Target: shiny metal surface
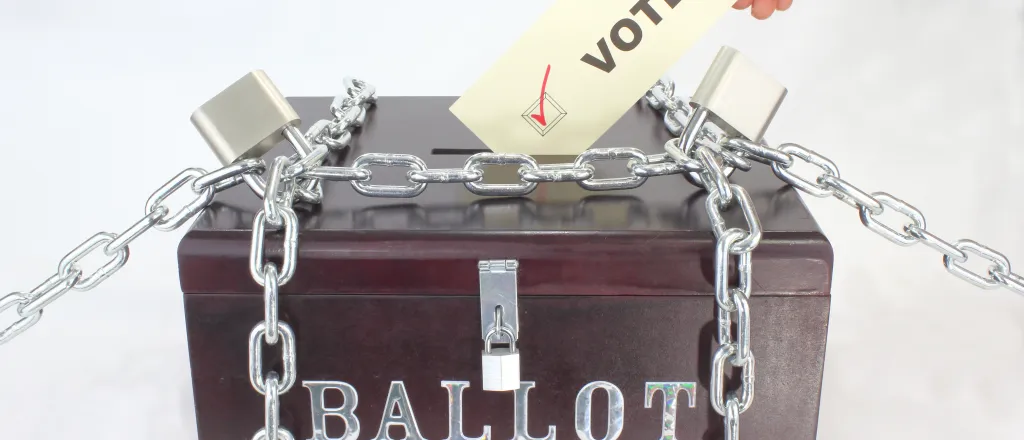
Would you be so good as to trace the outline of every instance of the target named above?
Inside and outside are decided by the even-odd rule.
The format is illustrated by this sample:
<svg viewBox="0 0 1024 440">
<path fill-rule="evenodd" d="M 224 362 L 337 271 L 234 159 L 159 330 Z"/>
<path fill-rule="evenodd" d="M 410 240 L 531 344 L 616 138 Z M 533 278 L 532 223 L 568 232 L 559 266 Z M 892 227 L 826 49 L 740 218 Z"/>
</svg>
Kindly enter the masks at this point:
<svg viewBox="0 0 1024 440">
<path fill-rule="evenodd" d="M 869 207 L 862 205 L 860 213 L 862 222 L 864 226 L 896 244 L 904 246 L 908 246 L 917 242 L 917 238 L 906 232 L 902 232 L 905 228 L 896 229 L 885 224 L 876 219 Z M 892 209 L 906 216 L 913 222 L 912 225 L 920 230 L 926 230 L 926 221 L 923 215 L 919 210 L 903 201 L 892 196 L 886 193 L 877 192 L 871 196 L 883 206 L 883 213 L 885 208 Z"/>
<path fill-rule="evenodd" d="M 366 181 L 370 179 L 371 174 L 368 169 L 345 167 L 339 167 L 321 166 L 312 169 L 304 173 L 306 177 L 336 181 L 354 181 L 352 180 Z"/>
<path fill-rule="evenodd" d="M 522 180 L 526 182 L 536 183 L 545 182 L 580 182 L 594 178 L 595 171 L 592 166 L 586 166 L 581 169 L 574 167 L 574 164 L 568 163 L 564 164 L 549 164 L 539 165 L 538 169 L 521 167 L 518 172 Z"/>
<path fill-rule="evenodd" d="M 720 308 L 730 312 L 734 312 L 736 307 L 732 300 L 732 295 L 730 291 L 729 282 L 731 251 L 735 246 L 745 235 L 738 227 L 724 231 L 718 238 L 715 251 L 715 289 L 716 299 Z"/>
<path fill-rule="evenodd" d="M 343 382 L 325 381 L 303 381 L 302 386 L 308 389 L 310 394 L 312 417 L 312 436 L 310 440 L 334 440 L 338 439 L 353 440 L 359 438 L 361 427 L 359 419 L 354 412 L 358 406 L 358 393 L 352 385 Z M 327 421 L 328 417 L 342 419 L 345 428 L 341 437 L 327 437 Z M 333 390 L 339 392 L 342 396 L 341 406 L 331 407 L 326 407 L 325 394 L 327 390 Z"/>
<path fill-rule="evenodd" d="M 278 206 L 284 199 L 291 200 L 294 193 L 294 187 L 291 182 L 282 182 L 283 173 L 285 165 L 289 162 L 287 158 L 283 157 L 276 157 L 271 167 L 265 189 L 268 194 L 273 196 L 264 198 L 264 209 L 265 215 L 264 219 L 266 223 L 274 228 L 278 228 L 282 227 L 284 222 Z M 281 197 L 276 195 L 286 193 L 288 195 Z M 288 189 L 282 191 L 280 185 Z M 291 207 L 291 202 L 286 205 Z"/>
<path fill-rule="evenodd" d="M 622 435 L 625 413 L 624 397 L 621 390 L 614 384 L 607 382 L 592 382 L 581 388 L 577 395 L 575 411 L 575 428 L 577 436 L 580 440 L 599 440 L 594 437 L 593 428 L 593 393 L 598 390 L 603 390 L 608 394 L 607 425 L 604 430 L 605 434 L 600 440 L 616 440 Z"/>
<path fill-rule="evenodd" d="M 279 385 L 278 394 L 284 394 L 294 385 L 297 375 L 296 368 L 295 333 L 287 323 L 279 322 L 278 331 L 282 348 L 282 375 Z M 254 389 L 262 395 L 266 394 L 265 383 L 263 372 L 263 342 L 266 338 L 266 322 L 261 322 L 252 329 L 249 338 L 249 379 Z"/>
<path fill-rule="evenodd" d="M 269 440 L 278 440 L 280 433 L 280 408 L 279 393 L 280 387 L 279 378 L 276 372 L 271 371 L 268 375 L 264 387 L 266 391 L 265 398 L 265 427 L 261 434 Z M 256 436 L 260 436 L 259 431 Z"/>
<path fill-rule="evenodd" d="M 352 187 L 360 194 L 371 197 L 404 198 L 414 197 L 422 193 L 428 185 L 424 183 L 413 183 L 407 186 L 393 185 L 375 185 L 370 183 L 373 176 L 371 171 L 368 180 L 350 180 Z M 382 154 L 370 153 L 357 158 L 353 163 L 354 167 L 369 171 L 369 166 L 402 167 L 407 167 L 415 171 L 425 171 L 427 167 L 423 160 L 415 156 L 404 154 Z"/>
<path fill-rule="evenodd" d="M 164 217 L 155 225 L 155 229 L 166 232 L 177 229 L 205 208 L 213 200 L 214 192 L 213 187 L 207 187 L 201 191 L 192 191 L 196 194 L 191 202 L 179 209 L 175 214 Z M 197 179 L 207 174 L 204 170 L 197 168 L 191 168 L 183 171 L 170 180 L 153 193 L 146 203 L 146 214 L 154 212 L 170 196 L 180 189 L 191 186 Z"/>
<path fill-rule="evenodd" d="M 158 206 L 155 210 L 138 221 L 120 234 L 117 234 L 115 239 L 111 240 L 103 249 L 104 253 L 109 255 L 114 254 L 123 249 L 126 249 L 129 244 L 152 228 L 170 212 L 165 206 Z"/>
<path fill-rule="evenodd" d="M 42 309 L 72 289 L 81 280 L 82 272 L 76 268 L 73 271 L 65 276 L 58 274 L 51 277 L 35 288 L 26 296 L 24 296 L 24 301 L 19 303 L 17 310 L 19 316 L 23 319 L 28 319 L 41 316 Z"/>
<path fill-rule="evenodd" d="M 716 154 L 711 150 L 703 145 L 696 148 L 697 157 L 703 166 L 703 170 L 701 176 L 706 188 L 710 194 L 716 194 L 714 198 L 709 197 L 710 202 L 715 204 L 715 211 L 728 206 L 732 203 L 734 195 L 727 176 L 723 171 Z"/>
<path fill-rule="evenodd" d="M 282 131 L 285 127 L 299 123 L 298 115 L 266 74 L 258 70 L 247 74 L 208 101 L 195 111 L 191 117 L 192 123 L 223 165 L 229 165 L 238 159 L 259 158 L 284 139 Z"/>
<path fill-rule="evenodd" d="M 465 434 L 464 430 L 463 407 L 463 393 L 466 388 L 470 388 L 470 383 L 465 381 L 442 381 L 441 386 L 446 389 L 448 393 L 449 411 L 449 432 L 445 440 L 489 440 L 492 438 L 491 433 L 491 427 L 485 424 L 482 429 L 482 435 L 478 437 L 470 437 Z"/>
<path fill-rule="evenodd" d="M 235 162 L 222 168 L 206 174 L 195 179 L 192 184 L 192 189 L 197 193 L 201 193 L 208 187 L 215 186 L 225 181 L 231 180 L 238 184 L 241 175 L 255 173 L 262 173 L 266 168 L 265 162 L 260 158 L 251 158 Z"/>
<path fill-rule="evenodd" d="M 686 398 L 685 402 L 688 408 L 694 408 L 696 405 L 696 383 L 692 382 L 647 382 L 645 386 L 645 401 L 644 408 L 652 408 L 654 398 L 659 391 L 663 394 L 663 400 L 662 432 L 659 440 L 676 440 L 676 418 L 678 413 L 679 403 L 679 395 L 681 391 L 686 392 Z"/>
<path fill-rule="evenodd" d="M 280 285 L 286 284 L 291 278 L 295 271 L 298 242 L 298 220 L 294 211 L 290 208 L 282 208 L 282 214 L 284 235 L 283 240 L 283 260 L 278 279 Z M 251 274 L 256 282 L 263 286 L 264 272 L 264 251 L 265 233 L 267 224 L 265 212 L 262 211 L 256 214 L 253 224 L 253 244 L 251 249 L 249 265 Z"/>
<path fill-rule="evenodd" d="M 263 275 L 264 295 L 264 312 L 265 316 L 264 321 L 266 325 L 265 340 L 268 345 L 274 345 L 277 343 L 279 336 L 278 330 L 279 316 L 278 304 L 279 300 L 279 287 L 278 282 L 279 276 L 276 265 L 271 262 L 267 262 L 264 267 Z"/>
<path fill-rule="evenodd" d="M 818 183 L 829 188 L 837 199 L 859 210 L 863 207 L 873 214 L 877 215 L 881 214 L 884 209 L 883 205 L 877 200 L 870 195 L 848 182 L 838 177 L 830 175 L 824 175 L 818 178 Z"/>
<path fill-rule="evenodd" d="M 962 262 L 967 260 L 968 256 L 954 245 L 931 233 L 912 224 L 904 227 L 905 231 L 922 243 L 951 258 Z"/>
<path fill-rule="evenodd" d="M 709 110 L 705 107 L 701 106 L 697 106 L 692 112 L 686 126 L 680 136 L 678 146 L 685 156 L 692 157 L 695 150 L 700 133 L 701 128 L 708 122 L 708 118 L 710 114 Z"/>
<path fill-rule="evenodd" d="M 92 252 L 106 246 L 117 237 L 112 233 L 100 232 L 89 238 L 62 258 L 58 265 L 57 273 L 61 278 L 66 278 L 76 271 L 80 271 L 77 264 Z M 126 264 L 129 254 L 127 249 L 121 249 L 112 254 L 103 253 L 108 257 L 106 262 L 92 273 L 83 277 L 74 284 L 73 289 L 80 291 L 90 290 L 122 268 Z"/>
<path fill-rule="evenodd" d="M 729 251 L 738 254 L 747 253 L 753 250 L 758 244 L 762 236 L 762 228 L 751 198 L 744 188 L 735 184 L 730 184 L 731 191 L 736 195 L 735 199 L 746 223 L 746 228 L 739 229 L 744 233 L 744 237 L 735 243 Z M 726 230 L 726 224 L 721 202 L 722 198 L 716 189 L 707 196 L 706 206 L 708 214 L 711 220 L 711 226 L 719 240 Z"/>
<path fill-rule="evenodd" d="M 1010 274 L 1010 262 L 1004 255 L 990 248 L 972 240 L 959 240 L 954 246 L 968 257 L 961 261 L 947 255 L 943 255 L 943 263 L 950 272 L 980 288 L 989 289 L 997 288 L 1005 284 L 993 274 Z M 984 274 L 979 274 L 972 272 L 963 266 L 972 256 L 977 256 L 991 263 L 988 271 Z"/>
<path fill-rule="evenodd" d="M 42 318 L 42 313 L 40 309 L 33 314 L 26 314 L 26 316 L 22 316 L 9 325 L 0 332 L 0 344 L 7 342 L 21 334 L 26 330 L 36 324 Z M 14 306 L 22 307 L 27 304 L 29 300 L 20 294 L 16 292 L 0 298 L 0 314 Z"/>
<path fill-rule="evenodd" d="M 722 47 L 693 95 L 692 100 L 698 109 L 703 108 L 709 110 L 709 117 L 731 137 L 742 137 L 755 142 L 760 142 L 787 94 L 786 88 L 738 51 L 730 47 Z"/>
<path fill-rule="evenodd" d="M 757 80 L 758 73 L 735 54 L 723 51 L 698 91 L 704 101 L 695 100 L 694 110 L 678 141 L 665 143 L 665 151 L 681 165 L 696 160 L 700 168 L 684 175 L 690 183 L 707 190 L 706 209 L 717 240 L 714 263 L 714 279 L 717 321 L 718 347 L 712 359 L 711 372 L 711 403 L 716 412 L 724 417 L 727 438 L 739 438 L 739 415 L 753 404 L 755 358 L 750 348 L 751 326 L 748 298 L 752 287 L 751 254 L 760 241 L 762 228 L 749 194 L 739 185 L 728 181 L 735 169 L 748 170 L 752 167 L 743 152 L 737 153 L 714 142 L 714 136 L 701 137 L 709 119 L 734 133 L 738 130 L 759 142 L 785 91 L 772 98 L 771 91 L 759 90 L 761 101 L 752 103 L 754 108 L 744 108 L 741 103 L 750 103 L 728 95 L 750 84 L 735 84 L 733 76 L 747 76 Z M 747 223 L 747 229 L 734 228 L 726 229 L 723 213 L 736 201 Z M 739 390 L 727 392 L 724 385 L 726 360 L 733 367 L 742 367 L 742 384 Z M 736 287 L 729 287 L 730 263 L 733 255 L 737 255 L 738 283 Z M 778 157 L 785 157 L 743 143 L 748 154 Z M 722 111 L 714 115 L 704 104 Z M 770 79 L 760 78 L 762 84 L 770 85 Z M 731 335 L 734 321 L 737 328 L 736 336 Z M 662 103 L 661 107 L 673 107 L 668 103 Z M 729 74 L 733 69 L 739 73 Z"/>
<path fill-rule="evenodd" d="M 347 147 L 352 139 L 351 128 L 355 126 L 352 121 L 340 119 L 336 115 L 334 120 L 319 120 L 310 127 L 305 134 L 300 133 L 294 124 L 289 124 L 281 128 L 280 132 L 282 139 L 286 139 L 292 147 L 299 159 L 311 159 L 302 161 L 299 170 L 317 167 L 321 161 L 321 152 L 317 152 L 315 145 L 325 145 L 330 149 L 338 150 Z M 306 180 L 300 179 L 295 192 L 299 200 L 309 203 L 318 204 L 322 201 L 322 192 L 321 183 L 316 179 Z M 259 174 L 245 174 L 243 179 L 259 198 L 265 199 L 266 181 Z M 365 116 L 365 110 L 375 102 L 374 98 L 360 101 L 342 100 L 345 106 L 342 116 L 348 114 L 348 107 L 358 108 Z M 348 85 L 344 96 L 352 97 L 364 93 L 363 89 L 352 89 L 358 84 L 367 89 L 373 88 L 363 82 L 346 77 L 345 83 Z"/>
<path fill-rule="evenodd" d="M 484 172 L 482 168 L 489 165 L 520 165 L 520 169 L 539 170 L 538 162 L 533 158 L 525 154 L 502 153 L 484 152 L 472 155 L 465 161 L 464 170 Z M 530 194 L 537 186 L 537 182 L 526 182 L 515 184 L 489 184 L 476 181 L 463 183 L 469 191 L 477 195 L 490 196 L 518 196 Z"/>
<path fill-rule="evenodd" d="M 277 439 L 292 440 L 292 434 L 285 428 L 280 426 L 280 408 L 279 395 L 288 392 L 297 380 L 296 350 L 295 333 L 288 324 L 280 320 L 279 305 L 279 288 L 290 281 L 296 270 L 299 233 L 299 222 L 292 206 L 295 200 L 296 189 L 302 182 L 295 174 L 318 166 L 323 160 L 327 147 L 319 146 L 314 150 L 302 140 L 290 139 L 298 153 L 294 159 L 281 156 L 274 158 L 265 187 L 266 191 L 261 210 L 253 217 L 252 236 L 249 259 L 249 272 L 255 282 L 264 287 L 264 319 L 255 325 L 249 334 L 248 349 L 249 382 L 257 392 L 265 396 L 265 426 L 254 434 L 254 439 Z M 266 226 L 276 229 L 283 229 L 282 260 L 280 271 L 274 263 L 264 260 Z M 263 341 L 272 346 L 281 345 L 281 363 L 282 375 L 279 380 L 277 373 L 272 371 L 263 377 Z M 305 187 L 322 194 L 322 188 L 318 179 Z M 288 168 L 294 166 L 295 173 L 285 173 Z M 279 216 L 275 222 L 271 214 Z"/>
<path fill-rule="evenodd" d="M 425 440 L 420 430 L 411 406 L 403 383 L 399 381 L 394 381 L 391 385 L 386 402 L 384 406 L 385 410 L 378 433 L 373 438 L 373 440 L 392 440 L 388 432 L 391 427 L 403 427 L 406 433 L 405 440 Z"/>
<path fill-rule="evenodd" d="M 752 142 L 746 139 L 738 138 L 730 138 L 722 145 L 726 148 L 734 150 L 741 153 L 745 157 L 769 165 L 777 161 L 783 167 L 790 167 L 793 163 L 793 158 L 789 154 L 764 145 Z"/>
<path fill-rule="evenodd" d="M 641 150 L 634 148 L 607 148 L 605 149 L 589 149 L 580 154 L 574 163 L 574 168 L 582 169 L 596 162 L 627 159 L 634 165 L 648 165 L 647 155 Z M 577 182 L 584 189 L 595 191 L 630 189 L 635 188 L 646 182 L 647 178 L 642 176 L 634 175 L 628 177 L 608 178 L 593 178 Z"/>
<path fill-rule="evenodd" d="M 515 411 L 514 440 L 556 440 L 556 427 L 552 425 L 548 427 L 547 434 L 542 437 L 534 437 L 529 434 L 528 407 L 528 399 L 529 391 L 536 386 L 535 382 L 531 382 L 523 381 L 515 392 Z"/>
<path fill-rule="evenodd" d="M 410 182 L 419 183 L 461 183 L 476 182 L 483 179 L 483 171 L 476 169 L 466 170 L 468 169 L 434 169 L 432 170 L 412 170 L 407 173 L 407 178 Z"/>
<path fill-rule="evenodd" d="M 735 365 L 727 365 L 728 360 L 737 354 L 735 345 L 720 345 L 712 358 L 711 381 L 711 402 L 714 409 L 724 416 L 726 402 L 734 397 L 738 398 L 739 410 L 741 414 L 751 407 L 754 396 L 755 361 L 753 357 L 748 358 L 748 362 L 744 366 L 741 374 L 742 384 L 737 392 L 726 394 L 724 389 L 726 368 L 731 368 Z"/>
<path fill-rule="evenodd" d="M 518 338 L 519 332 L 518 288 L 518 260 L 485 260 L 478 262 L 478 271 L 480 290 L 480 312 L 481 334 L 488 348 L 493 336 L 500 336 L 496 333 L 505 332 L 513 345 Z"/>
<path fill-rule="evenodd" d="M 791 172 L 790 167 L 779 162 L 774 162 L 771 166 L 778 177 L 800 190 L 817 197 L 824 197 L 832 195 L 832 191 L 824 185 L 817 183 L 822 176 L 840 177 L 838 167 L 830 160 L 797 144 L 784 144 L 778 149 L 784 153 L 812 164 L 821 169 L 824 173 L 811 180 L 806 179 Z"/>
</svg>

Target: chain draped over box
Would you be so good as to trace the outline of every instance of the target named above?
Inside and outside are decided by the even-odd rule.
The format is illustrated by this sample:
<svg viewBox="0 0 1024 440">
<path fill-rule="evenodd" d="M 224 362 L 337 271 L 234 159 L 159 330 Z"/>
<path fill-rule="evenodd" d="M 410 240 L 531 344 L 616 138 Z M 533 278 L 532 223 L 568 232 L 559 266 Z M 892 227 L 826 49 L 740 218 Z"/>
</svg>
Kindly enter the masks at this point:
<svg viewBox="0 0 1024 440">
<path fill-rule="evenodd" d="M 940 252 L 947 271 L 982 289 L 1006 288 L 1024 296 L 1024 277 L 1011 271 L 1010 262 L 1004 254 L 969 239 L 950 243 L 927 229 L 924 215 L 910 204 L 884 192 L 868 193 L 840 177 L 839 169 L 830 159 L 797 144 L 784 144 L 778 148 L 728 135 L 691 108 L 690 100 L 675 94 L 675 83 L 663 78 L 643 97 L 650 106 L 664 112 L 665 127 L 677 137 L 665 145 L 666 153 L 648 155 L 636 148 L 589 149 L 570 163 L 540 165 L 529 155 L 485 152 L 468 157 L 463 168 L 430 169 L 422 159 L 408 154 L 368 154 L 356 158 L 351 167 L 321 166 L 329 151 L 346 148 L 376 99 L 376 88 L 360 80 L 345 79 L 346 90 L 330 106 L 334 119 L 317 121 L 303 134 L 290 127 L 281 134 L 296 147 L 296 155 L 274 158 L 266 180 L 260 176 L 269 169 L 262 158 L 243 158 L 211 173 L 195 167 L 184 170 L 154 192 L 145 205 L 145 215 L 121 233 L 98 232 L 60 259 L 56 273 L 29 292 L 14 292 L 0 298 L 0 313 L 14 307 L 18 319 L 0 332 L 0 345 L 9 341 L 40 321 L 44 308 L 71 290 L 89 291 L 126 265 L 129 245 L 150 229 L 172 231 L 180 228 L 210 204 L 216 193 L 245 182 L 264 202 L 264 208 L 255 215 L 249 268 L 255 282 L 264 288 L 264 319 L 254 326 L 249 337 L 249 377 L 253 388 L 265 398 L 265 424 L 254 436 L 253 440 L 294 440 L 293 434 L 280 425 L 280 395 L 288 392 L 297 379 L 294 330 L 278 317 L 278 291 L 295 273 L 298 251 L 298 221 L 292 206 L 296 200 L 319 203 L 322 180 L 349 181 L 356 192 L 369 197 L 409 198 L 422 193 L 428 184 L 461 183 L 472 193 L 483 196 L 526 196 L 542 182 L 573 182 L 591 191 L 624 190 L 638 187 L 651 177 L 679 174 L 708 191 L 706 206 L 716 238 L 714 275 L 718 343 L 711 360 L 711 405 L 723 418 L 726 439 L 739 439 L 739 416 L 751 407 L 754 398 L 755 356 L 750 347 L 751 256 L 763 233 L 747 190 L 728 181 L 734 170 L 750 170 L 751 161 L 769 165 L 780 179 L 813 197 L 834 197 L 858 210 L 864 226 L 898 245 L 909 246 L 920 242 Z M 520 184 L 483 184 L 487 165 L 519 165 Z M 283 232 L 284 257 L 280 267 L 263 259 L 264 235 L 268 229 Z M 373 183 L 372 166 L 407 167 L 407 185 L 379 185 Z M 282 345 L 282 372 L 263 373 L 262 345 Z M 625 159 L 625 175 L 618 177 L 596 178 L 593 162 Z M 85 274 L 78 264 L 85 256 L 102 251 L 107 261 L 91 274 Z M 742 211 L 746 226 L 726 228 L 722 212 L 736 206 Z M 191 191 L 192 200 L 173 213 L 163 202 L 173 194 Z M 726 390 L 725 371 L 741 367 L 741 385 L 735 390 Z M 878 216 L 890 209 L 906 216 L 903 226 L 882 223 Z M 798 161 L 813 165 L 821 172 L 817 176 L 804 177 L 791 170 Z M 987 272 L 974 272 L 963 265 L 974 257 L 990 262 Z M 736 285 L 730 285 L 729 266 L 735 263 L 739 274 Z"/>
</svg>

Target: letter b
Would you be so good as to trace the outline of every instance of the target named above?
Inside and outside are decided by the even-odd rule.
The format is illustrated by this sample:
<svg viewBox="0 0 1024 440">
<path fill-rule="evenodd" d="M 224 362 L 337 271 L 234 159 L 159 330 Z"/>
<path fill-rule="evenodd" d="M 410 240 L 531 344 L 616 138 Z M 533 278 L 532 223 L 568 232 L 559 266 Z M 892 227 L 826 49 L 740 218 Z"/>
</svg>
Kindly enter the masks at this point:
<svg viewBox="0 0 1024 440">
<path fill-rule="evenodd" d="M 342 382 L 318 381 L 304 381 L 302 386 L 310 390 L 311 398 L 313 436 L 308 440 L 357 440 L 360 432 L 359 419 L 353 414 L 358 402 L 358 397 L 356 389 L 349 384 Z M 345 422 L 345 433 L 340 437 L 327 437 L 326 424 L 327 417 L 339 417 Z M 324 395 L 327 389 L 337 390 L 342 393 L 343 401 L 340 407 L 329 408 L 325 406 Z"/>
</svg>

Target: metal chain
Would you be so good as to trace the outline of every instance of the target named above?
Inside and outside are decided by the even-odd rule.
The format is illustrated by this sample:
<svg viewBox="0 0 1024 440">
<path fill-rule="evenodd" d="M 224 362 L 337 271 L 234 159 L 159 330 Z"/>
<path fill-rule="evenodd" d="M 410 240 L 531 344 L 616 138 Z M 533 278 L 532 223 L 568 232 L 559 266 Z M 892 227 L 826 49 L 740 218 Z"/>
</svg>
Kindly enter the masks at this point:
<svg viewBox="0 0 1024 440">
<path fill-rule="evenodd" d="M 294 440 L 293 436 L 287 429 L 280 426 L 279 397 L 290 390 L 297 378 L 295 335 L 291 327 L 279 318 L 279 288 L 291 279 L 296 269 L 298 241 L 298 220 L 292 205 L 296 180 L 283 180 L 284 168 L 292 163 L 288 158 L 281 156 L 274 159 L 268 178 L 267 206 L 273 206 L 280 217 L 280 223 L 270 222 L 269 209 L 262 209 L 254 216 L 252 243 L 250 255 L 250 272 L 255 282 L 264 288 L 264 319 L 255 325 L 250 332 L 248 346 L 250 383 L 256 391 L 265 397 L 265 425 L 254 435 L 253 440 Z M 265 261 L 264 246 L 267 227 L 283 232 L 283 248 L 281 270 L 274 262 Z M 273 371 L 263 375 L 263 342 L 270 346 L 282 345 L 282 371 L 280 375 Z M 273 193 L 270 188 L 277 188 Z"/>
<path fill-rule="evenodd" d="M 374 87 L 362 81 L 346 78 L 346 93 L 335 98 L 331 105 L 334 120 L 322 120 L 315 123 L 304 133 L 304 139 L 316 146 L 304 154 L 300 139 L 291 141 L 297 147 L 297 154 L 290 157 L 276 157 L 269 171 L 265 187 L 264 206 L 254 217 L 249 267 L 254 281 L 264 288 L 264 319 L 255 325 L 250 333 L 248 344 L 250 383 L 257 392 L 265 397 L 264 426 L 255 433 L 252 440 L 294 440 L 293 433 L 280 425 L 280 397 L 292 388 L 297 378 L 296 351 L 296 338 L 293 329 L 279 317 L 279 288 L 291 280 L 296 270 L 299 238 L 299 224 L 293 205 L 298 192 L 310 179 L 318 183 L 324 178 L 314 170 L 325 172 L 321 164 L 330 149 L 346 148 L 352 139 L 352 128 L 360 126 L 366 121 L 367 109 L 377 100 Z M 265 237 L 267 228 L 282 232 L 282 260 L 279 266 L 265 258 Z M 270 346 L 282 345 L 282 372 L 263 373 L 263 342 Z"/>
<path fill-rule="evenodd" d="M 762 229 L 750 196 L 744 188 L 729 181 L 730 168 L 749 169 L 751 165 L 744 157 L 720 148 L 715 141 L 719 136 L 707 130 L 708 122 L 700 130 L 701 134 L 691 148 L 685 142 L 683 133 L 691 111 L 687 100 L 680 100 L 674 97 L 675 86 L 670 81 L 662 80 L 657 83 L 646 96 L 649 104 L 655 108 L 666 108 L 666 124 L 679 123 L 669 129 L 680 136 L 665 147 L 675 159 L 683 161 L 697 161 L 700 166 L 690 170 L 690 181 L 708 190 L 706 208 L 716 240 L 714 265 L 715 271 L 714 283 L 717 321 L 717 347 L 712 355 L 711 368 L 710 399 L 712 408 L 723 417 L 725 440 L 739 440 L 739 417 L 753 404 L 755 377 L 755 357 L 751 349 L 750 297 L 752 282 L 752 253 L 762 237 Z M 738 206 L 746 222 L 745 227 L 727 227 L 723 213 L 733 205 Z M 741 368 L 741 384 L 737 390 L 725 390 L 726 370 Z M 737 285 L 730 286 L 730 266 L 736 256 Z"/>
<path fill-rule="evenodd" d="M 0 299 L 0 314 L 14 306 L 18 319 L 0 332 L 0 344 L 6 343 L 30 328 L 40 320 L 46 307 L 71 290 L 86 291 L 93 289 L 126 265 L 129 255 L 129 245 L 149 230 L 172 231 L 179 228 L 210 204 L 215 193 L 242 183 L 242 176 L 260 172 L 266 167 L 261 159 L 247 159 L 209 173 L 200 168 L 190 168 L 183 171 L 152 193 L 145 205 L 145 215 L 121 233 L 100 232 L 90 237 L 65 255 L 58 263 L 56 273 L 29 292 L 13 292 Z M 175 211 L 164 203 L 170 196 L 191 191 L 191 201 Z M 94 255 L 104 256 L 105 261 L 99 268 L 87 274 L 80 266 L 81 260 Z"/>
<path fill-rule="evenodd" d="M 922 243 L 942 254 L 942 263 L 948 271 L 967 282 L 984 289 L 1006 288 L 1024 296 L 1024 277 L 1011 271 L 1010 262 L 1004 254 L 972 240 L 966 239 L 950 242 L 929 231 L 923 213 L 912 205 L 885 192 L 868 193 L 840 177 L 839 169 L 834 162 L 816 152 L 796 144 L 783 144 L 777 149 L 739 139 L 731 139 L 724 143 L 725 148 L 754 160 L 769 164 L 779 178 L 808 194 L 819 198 L 834 197 L 858 210 L 862 224 L 870 230 L 898 245 L 907 246 Z M 792 171 L 792 166 L 799 161 L 813 165 L 821 171 L 813 178 L 802 177 Z M 906 218 L 902 225 L 890 225 L 884 223 L 877 217 L 887 210 L 892 210 L 901 214 Z M 988 271 L 981 273 L 972 271 L 964 266 L 970 258 L 979 258 L 989 263 Z"/>
</svg>

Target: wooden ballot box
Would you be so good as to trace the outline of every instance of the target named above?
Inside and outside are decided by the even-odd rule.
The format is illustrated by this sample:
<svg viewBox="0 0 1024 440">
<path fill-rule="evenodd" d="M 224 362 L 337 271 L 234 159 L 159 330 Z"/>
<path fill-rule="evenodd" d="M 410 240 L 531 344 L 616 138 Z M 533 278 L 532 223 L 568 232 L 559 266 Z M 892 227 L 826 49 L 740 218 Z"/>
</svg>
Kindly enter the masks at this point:
<svg viewBox="0 0 1024 440">
<path fill-rule="evenodd" d="M 527 197 L 479 197 L 460 184 L 431 184 L 420 196 L 408 199 L 368 198 L 357 193 L 348 182 L 325 182 L 322 205 L 296 205 L 300 228 L 297 271 L 280 292 L 280 319 L 295 329 L 297 381 L 281 398 L 281 423 L 299 439 L 478 439 L 524 439 L 615 438 L 609 431 L 609 407 L 621 405 L 621 440 L 658 440 L 670 426 L 676 439 L 700 440 L 722 438 L 722 420 L 709 403 L 710 367 L 716 344 L 714 281 L 714 237 L 705 207 L 706 193 L 678 175 L 652 178 L 633 190 L 589 192 L 574 183 L 541 184 Z M 732 181 L 748 189 L 765 232 L 754 254 L 751 308 L 752 350 L 756 357 L 756 398 L 740 419 L 743 435 L 763 440 L 814 440 L 829 315 L 832 248 L 793 189 L 776 178 L 768 167 L 756 165 L 750 172 L 734 172 Z M 249 267 L 253 218 L 263 204 L 244 184 L 221 193 L 182 240 L 178 251 L 199 436 L 200 440 L 248 440 L 264 423 L 264 397 L 250 385 L 247 342 L 253 326 L 264 318 L 263 288 L 254 282 Z M 455 97 L 380 97 L 349 149 L 331 155 L 327 164 L 343 166 L 367 152 L 406 153 L 421 157 L 432 168 L 461 168 L 469 155 L 487 148 L 447 110 Z M 521 387 L 512 392 L 482 390 L 481 261 L 509 260 L 515 288 Z M 656 111 L 638 102 L 593 146 L 634 147 L 658 154 L 670 136 Z M 305 125 L 329 116 L 330 97 L 290 98 Z M 374 168 L 374 183 L 404 183 L 407 169 Z M 279 346 L 264 348 L 264 371 L 281 370 Z M 625 176 L 625 161 L 611 161 L 598 168 L 600 176 Z M 280 262 L 282 241 L 272 233 L 266 239 L 266 256 Z M 487 167 L 485 180 L 515 177 L 515 167 Z M 735 206 L 725 213 L 727 224 L 743 225 L 743 216 Z M 292 153 L 283 145 L 268 153 L 267 158 Z M 738 369 L 725 388 L 739 387 Z"/>
</svg>

